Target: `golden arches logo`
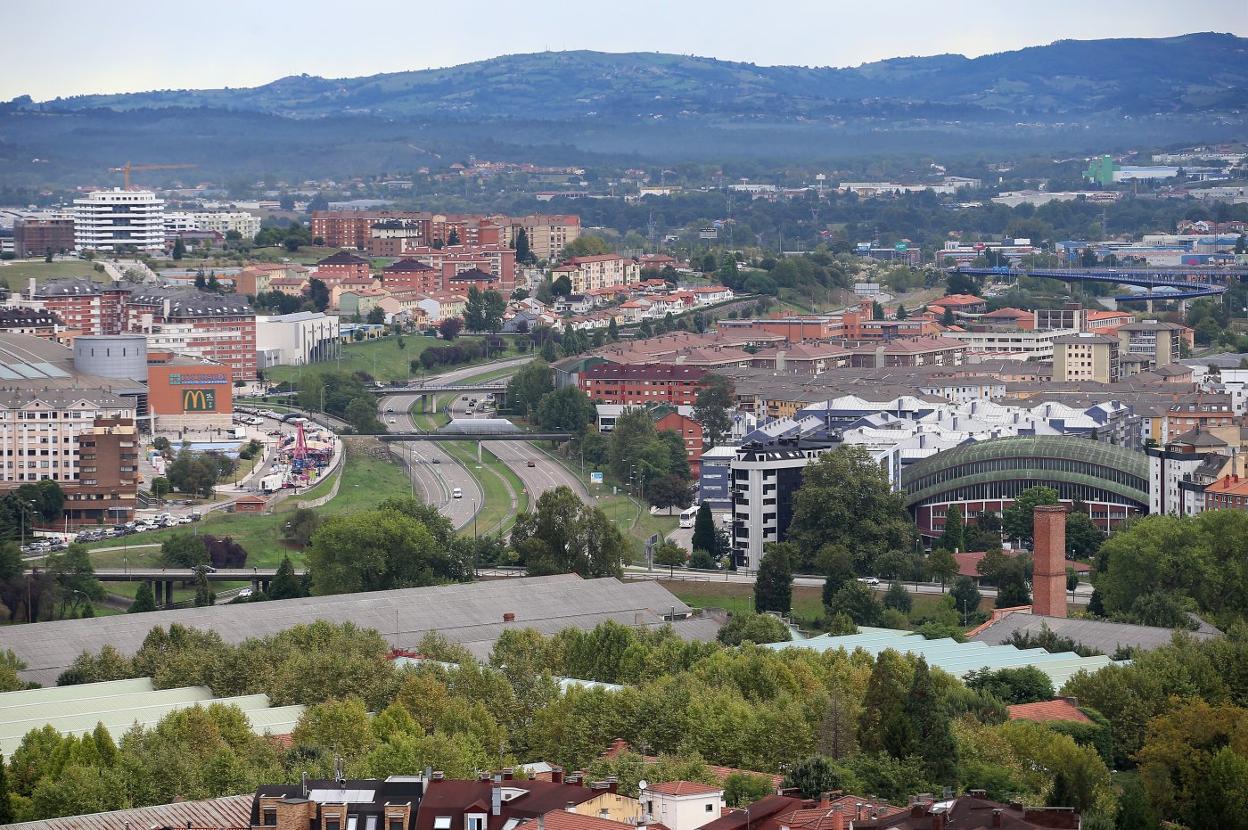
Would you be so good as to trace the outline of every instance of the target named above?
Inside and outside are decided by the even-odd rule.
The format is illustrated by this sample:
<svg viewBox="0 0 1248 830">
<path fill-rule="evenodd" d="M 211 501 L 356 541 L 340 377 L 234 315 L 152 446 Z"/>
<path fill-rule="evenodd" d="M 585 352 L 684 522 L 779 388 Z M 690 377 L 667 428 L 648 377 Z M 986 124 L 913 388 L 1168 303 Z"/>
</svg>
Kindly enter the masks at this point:
<svg viewBox="0 0 1248 830">
<path fill-rule="evenodd" d="M 203 411 L 215 411 L 215 390 L 193 389 L 183 390 L 183 408 L 184 412 Z"/>
</svg>

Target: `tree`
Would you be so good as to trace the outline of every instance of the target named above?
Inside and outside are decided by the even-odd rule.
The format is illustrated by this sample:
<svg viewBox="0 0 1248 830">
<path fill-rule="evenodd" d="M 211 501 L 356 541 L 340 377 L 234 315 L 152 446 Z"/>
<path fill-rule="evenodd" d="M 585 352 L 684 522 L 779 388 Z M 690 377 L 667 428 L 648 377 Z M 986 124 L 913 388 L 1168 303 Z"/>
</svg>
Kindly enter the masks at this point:
<svg viewBox="0 0 1248 830">
<path fill-rule="evenodd" d="M 818 551 L 826 544 L 838 544 L 853 552 L 855 572 L 866 573 L 870 565 L 882 554 L 890 550 L 910 550 L 915 526 L 906 510 L 901 494 L 894 491 L 885 472 L 860 446 L 844 446 L 825 454 L 804 469 L 802 486 L 794 494 L 794 511 L 788 534 L 801 550 L 800 567 L 803 572 L 809 572 Z"/>
<path fill-rule="evenodd" d="M 991 695 L 1007 704 L 1021 704 L 1053 699 L 1055 692 L 1051 681 L 1046 674 L 1033 666 L 1026 666 L 1015 668 L 1005 668 L 994 671 L 986 668 L 969 672 L 964 676 L 964 681 L 968 688 Z"/>
<path fill-rule="evenodd" d="M 72 613 L 93 609 L 92 603 L 103 599 L 106 591 L 95 576 L 89 553 L 82 544 L 71 544 L 64 552 L 50 555 L 46 562 L 46 571 L 55 582 L 58 593 L 62 600 L 62 613 L 68 607 Z"/>
<path fill-rule="evenodd" d="M 180 235 L 175 241 L 172 250 L 172 258 L 176 261 L 183 259 L 186 253 L 186 247 Z"/>
<path fill-rule="evenodd" d="M 618 528 L 597 508 L 584 504 L 569 487 L 561 486 L 545 492 L 537 499 L 534 510 L 519 514 L 512 531 L 512 545 L 524 565 L 535 575 L 575 572 L 585 577 L 618 576 L 627 558 L 628 545 Z"/>
<path fill-rule="evenodd" d="M 694 411 L 694 419 L 698 421 L 703 430 L 705 446 L 710 447 L 720 445 L 731 430 L 731 421 L 728 413 L 735 407 L 735 390 L 731 380 L 721 375 L 712 374 L 705 377 L 697 394 Z"/>
<path fill-rule="evenodd" d="M 923 759 L 929 780 L 941 783 L 946 782 L 955 783 L 957 779 L 957 744 L 954 738 L 950 717 L 938 695 L 925 658 L 920 656 L 914 669 L 912 682 L 905 703 L 906 714 L 911 722 L 917 753 Z M 905 758 L 900 754 L 893 757 Z"/>
<path fill-rule="evenodd" d="M 913 679 L 911 666 L 907 659 L 892 649 L 886 649 L 877 655 L 862 701 L 862 709 L 858 724 L 858 743 L 864 753 L 886 752 L 895 757 L 904 757 L 913 752 L 913 740 L 912 725 L 905 712 L 905 702 Z"/>
<path fill-rule="evenodd" d="M 1000 570 L 995 578 L 997 585 L 997 596 L 995 602 L 996 608 L 1005 608 L 1023 606 L 1031 603 L 1031 596 L 1026 577 L 1026 562 L 1020 557 L 1011 557 L 1006 560 L 1005 567 Z"/>
<path fill-rule="evenodd" d="M 551 282 L 551 292 L 554 297 L 566 297 L 571 295 L 572 291 L 572 285 L 569 277 L 566 274 L 562 274 Z"/>
<path fill-rule="evenodd" d="M 282 533 L 283 539 L 302 549 L 307 546 L 315 532 L 321 523 L 321 517 L 315 510 L 304 508 L 297 508 L 288 521 L 284 523 Z"/>
<path fill-rule="evenodd" d="M 895 312 L 895 319 L 899 321 L 904 320 L 909 316 L 904 304 L 899 303 Z"/>
<path fill-rule="evenodd" d="M 670 540 L 664 540 L 657 547 L 654 553 L 654 564 L 668 567 L 673 570 L 676 565 L 684 567 L 688 558 L 688 554 L 686 550 Z"/>
<path fill-rule="evenodd" d="M 553 390 L 552 372 L 549 366 L 541 361 L 533 361 L 520 368 L 508 382 L 506 398 L 512 411 L 521 416 L 535 413 L 542 399 Z"/>
<path fill-rule="evenodd" d="M 41 780 L 32 793 L 30 808 L 33 816 L 40 818 L 81 815 L 122 809 L 129 806 L 126 783 L 120 771 L 79 764 L 72 764 L 64 767 L 55 778 L 48 777 Z"/>
<path fill-rule="evenodd" d="M 342 700 L 330 700 L 310 707 L 303 713 L 291 734 L 291 738 L 295 746 L 323 750 L 330 754 L 340 756 L 348 763 L 358 760 L 375 747 L 376 741 L 370 725 L 369 713 L 360 697 L 349 697 Z"/>
<path fill-rule="evenodd" d="M 713 555 L 718 553 L 717 546 L 715 521 L 709 503 L 703 502 L 699 507 L 695 517 L 693 532 L 691 539 L 691 546 L 694 551 L 701 550 L 709 552 Z"/>
<path fill-rule="evenodd" d="M 982 596 L 972 579 L 966 576 L 959 576 L 954 583 L 949 595 L 954 599 L 956 609 L 961 613 L 962 624 L 966 625 L 971 615 L 978 613 L 979 606 L 982 600 Z"/>
<path fill-rule="evenodd" d="M 520 228 L 514 238 L 513 242 L 513 246 L 516 252 L 516 259 L 519 263 L 528 265 L 534 263 L 536 259 L 531 250 L 528 235 L 524 228 Z"/>
<path fill-rule="evenodd" d="M 659 509 L 679 508 L 683 510 L 689 507 L 693 498 L 693 489 L 688 479 L 677 475 L 669 474 L 653 480 L 647 485 L 645 493 L 647 501 L 653 506 Z"/>
<path fill-rule="evenodd" d="M 735 772 L 728 775 L 723 782 L 725 803 L 732 807 L 744 807 L 764 797 L 772 794 L 773 787 L 771 779 L 767 776 L 757 775 L 741 772 Z"/>
<path fill-rule="evenodd" d="M 946 509 L 944 529 L 941 537 L 937 545 L 947 551 L 957 551 L 966 550 L 964 535 L 964 525 L 962 512 L 957 505 L 951 505 Z"/>
<path fill-rule="evenodd" d="M 444 340 L 451 341 L 455 340 L 464 326 L 463 318 L 458 317 L 446 317 L 439 323 L 438 330 L 440 335 Z"/>
<path fill-rule="evenodd" d="M 16 821 L 15 815 L 12 804 L 11 795 L 8 784 L 6 768 L 3 754 L 0 752 L 0 826 L 11 824 Z"/>
<path fill-rule="evenodd" d="M 455 560 L 451 552 L 439 544 L 424 525 L 397 510 L 378 509 L 327 518 L 313 536 L 306 555 L 313 594 L 320 595 L 380 590 L 428 585 L 471 578 L 465 565 Z"/>
<path fill-rule="evenodd" d="M 596 407 L 578 386 L 568 386 L 541 395 L 536 414 L 536 421 L 544 429 L 551 432 L 567 432 L 580 433 L 596 422 L 597 414 Z"/>
<path fill-rule="evenodd" d="M 1065 528 L 1067 549 L 1074 559 L 1091 559 L 1097 555 L 1106 535 L 1090 518 L 1086 506 L 1076 503 L 1066 515 Z"/>
<path fill-rule="evenodd" d="M 449 246 L 456 246 L 460 244 L 460 237 L 456 228 L 452 228 L 447 238 L 446 243 Z"/>
<path fill-rule="evenodd" d="M 713 570 L 717 568 L 717 561 L 713 554 L 703 549 L 694 549 L 690 556 L 689 567 L 693 569 L 706 570 Z"/>
<path fill-rule="evenodd" d="M 791 612 L 792 596 L 792 574 L 791 557 L 794 552 L 794 546 L 789 542 L 774 543 L 764 545 L 764 554 L 759 565 L 754 588 L 754 606 L 756 612 L 774 611 L 781 613 Z"/>
<path fill-rule="evenodd" d="M 305 591 L 294 571 L 293 564 L 288 556 L 284 556 L 266 592 L 266 598 L 273 600 L 280 600 L 301 597 L 305 595 Z"/>
<path fill-rule="evenodd" d="M 1012 505 L 1004 510 L 1002 516 L 1002 524 L 1007 538 L 1022 540 L 1026 545 L 1031 545 L 1034 522 L 1034 507 L 1045 505 L 1055 505 L 1060 503 L 1057 489 L 1040 486 L 1033 486 L 1021 492 Z"/>
<path fill-rule="evenodd" d="M 134 600 L 128 609 L 128 613 L 136 613 L 147 612 L 156 610 L 156 602 L 150 581 L 144 581 L 140 583 Z"/>
<path fill-rule="evenodd" d="M 617 342 L 619 339 L 619 331 L 615 316 L 613 316 L 609 319 L 607 331 L 607 338 L 612 342 Z"/>
<path fill-rule="evenodd" d="M 366 322 L 370 324 L 377 325 L 383 324 L 385 321 L 385 310 L 379 306 L 376 306 L 370 309 L 366 317 Z"/>
<path fill-rule="evenodd" d="M 792 637 L 789 627 L 779 618 L 771 614 L 747 612 L 741 612 L 732 615 L 728 622 L 719 631 L 717 638 L 720 643 L 735 646 L 747 641 L 759 644 L 790 641 Z"/>
<path fill-rule="evenodd" d="M 884 599 L 884 607 L 896 610 L 905 613 L 909 613 L 912 608 L 913 602 L 910 594 L 901 583 L 895 582 L 890 585 Z"/>
<path fill-rule="evenodd" d="M 582 234 L 566 245 L 562 252 L 562 258 L 567 259 L 576 257 L 601 255 L 611 253 L 611 249 L 606 240 L 600 236 L 589 234 Z"/>
<path fill-rule="evenodd" d="M 186 568 L 196 568 L 209 562 L 209 555 L 202 538 L 189 532 L 182 532 L 169 537 L 161 545 L 161 563 L 167 567 Z"/>
<path fill-rule="evenodd" d="M 786 788 L 790 787 L 797 788 L 803 798 L 817 799 L 824 793 L 838 791 L 859 791 L 861 788 L 858 781 L 848 769 L 823 756 L 811 756 L 795 764 L 785 777 L 783 784 Z"/>
<path fill-rule="evenodd" d="M 958 574 L 959 566 L 952 553 L 942 547 L 938 547 L 927 557 L 926 568 L 931 577 L 941 583 L 943 592 L 944 586 Z"/>
<path fill-rule="evenodd" d="M 825 612 L 829 617 L 845 613 L 856 625 L 879 626 L 883 617 L 884 607 L 876 597 L 873 591 L 865 584 L 852 580 L 843 584 L 832 597 L 825 607 Z"/>
</svg>

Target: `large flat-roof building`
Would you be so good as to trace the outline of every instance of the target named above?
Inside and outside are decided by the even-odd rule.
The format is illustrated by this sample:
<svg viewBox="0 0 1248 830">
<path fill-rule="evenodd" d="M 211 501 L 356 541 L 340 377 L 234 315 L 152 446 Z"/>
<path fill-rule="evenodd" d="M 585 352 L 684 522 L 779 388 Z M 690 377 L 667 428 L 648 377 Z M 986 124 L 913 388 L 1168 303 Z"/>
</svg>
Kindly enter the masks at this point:
<svg viewBox="0 0 1248 830">
<path fill-rule="evenodd" d="M 159 251 L 164 249 L 165 239 L 164 202 L 151 191 L 115 189 L 89 193 L 86 197 L 74 200 L 75 246 L 77 250 L 114 252 L 132 249 L 139 251 Z"/>
<path fill-rule="evenodd" d="M 304 365 L 331 359 L 338 355 L 341 345 L 339 341 L 339 317 L 318 312 L 297 312 L 283 315 L 257 315 L 256 320 L 256 343 L 259 369 L 275 365 Z"/>
</svg>

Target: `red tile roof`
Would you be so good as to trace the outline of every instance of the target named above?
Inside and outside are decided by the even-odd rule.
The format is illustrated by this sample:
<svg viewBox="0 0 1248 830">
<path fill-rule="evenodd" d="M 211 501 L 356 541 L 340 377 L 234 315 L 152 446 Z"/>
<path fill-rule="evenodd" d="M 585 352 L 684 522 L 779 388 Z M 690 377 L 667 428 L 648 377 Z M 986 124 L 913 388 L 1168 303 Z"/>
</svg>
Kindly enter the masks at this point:
<svg viewBox="0 0 1248 830">
<path fill-rule="evenodd" d="M 677 797 L 688 796 L 709 795 L 723 792 L 722 788 L 708 785 L 698 782 L 680 780 L 656 783 L 649 786 L 648 791 Z"/>
<path fill-rule="evenodd" d="M 1068 721 L 1091 723 L 1091 719 L 1087 716 L 1069 699 L 1059 698 L 1053 700 L 1007 706 L 1009 720 L 1024 720 L 1037 722 Z"/>
<path fill-rule="evenodd" d="M 538 830 L 543 827 L 547 830 L 633 830 L 632 825 L 595 816 L 569 812 L 565 809 L 557 809 L 544 814 L 541 819 L 541 826 L 536 818 L 526 820 L 517 826 L 514 830 Z"/>
</svg>

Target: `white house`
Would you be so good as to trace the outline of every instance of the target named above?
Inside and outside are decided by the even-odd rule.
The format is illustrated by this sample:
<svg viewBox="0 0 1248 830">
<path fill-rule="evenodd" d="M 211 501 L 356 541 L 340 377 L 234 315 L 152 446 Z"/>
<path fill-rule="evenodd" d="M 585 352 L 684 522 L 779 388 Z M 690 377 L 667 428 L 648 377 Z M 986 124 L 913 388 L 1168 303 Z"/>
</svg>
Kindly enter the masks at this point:
<svg viewBox="0 0 1248 830">
<path fill-rule="evenodd" d="M 725 804 L 723 788 L 688 781 L 673 781 L 652 784 L 638 794 L 642 804 L 643 816 L 646 821 L 661 823 L 671 830 L 695 830 L 720 817 Z"/>
</svg>

